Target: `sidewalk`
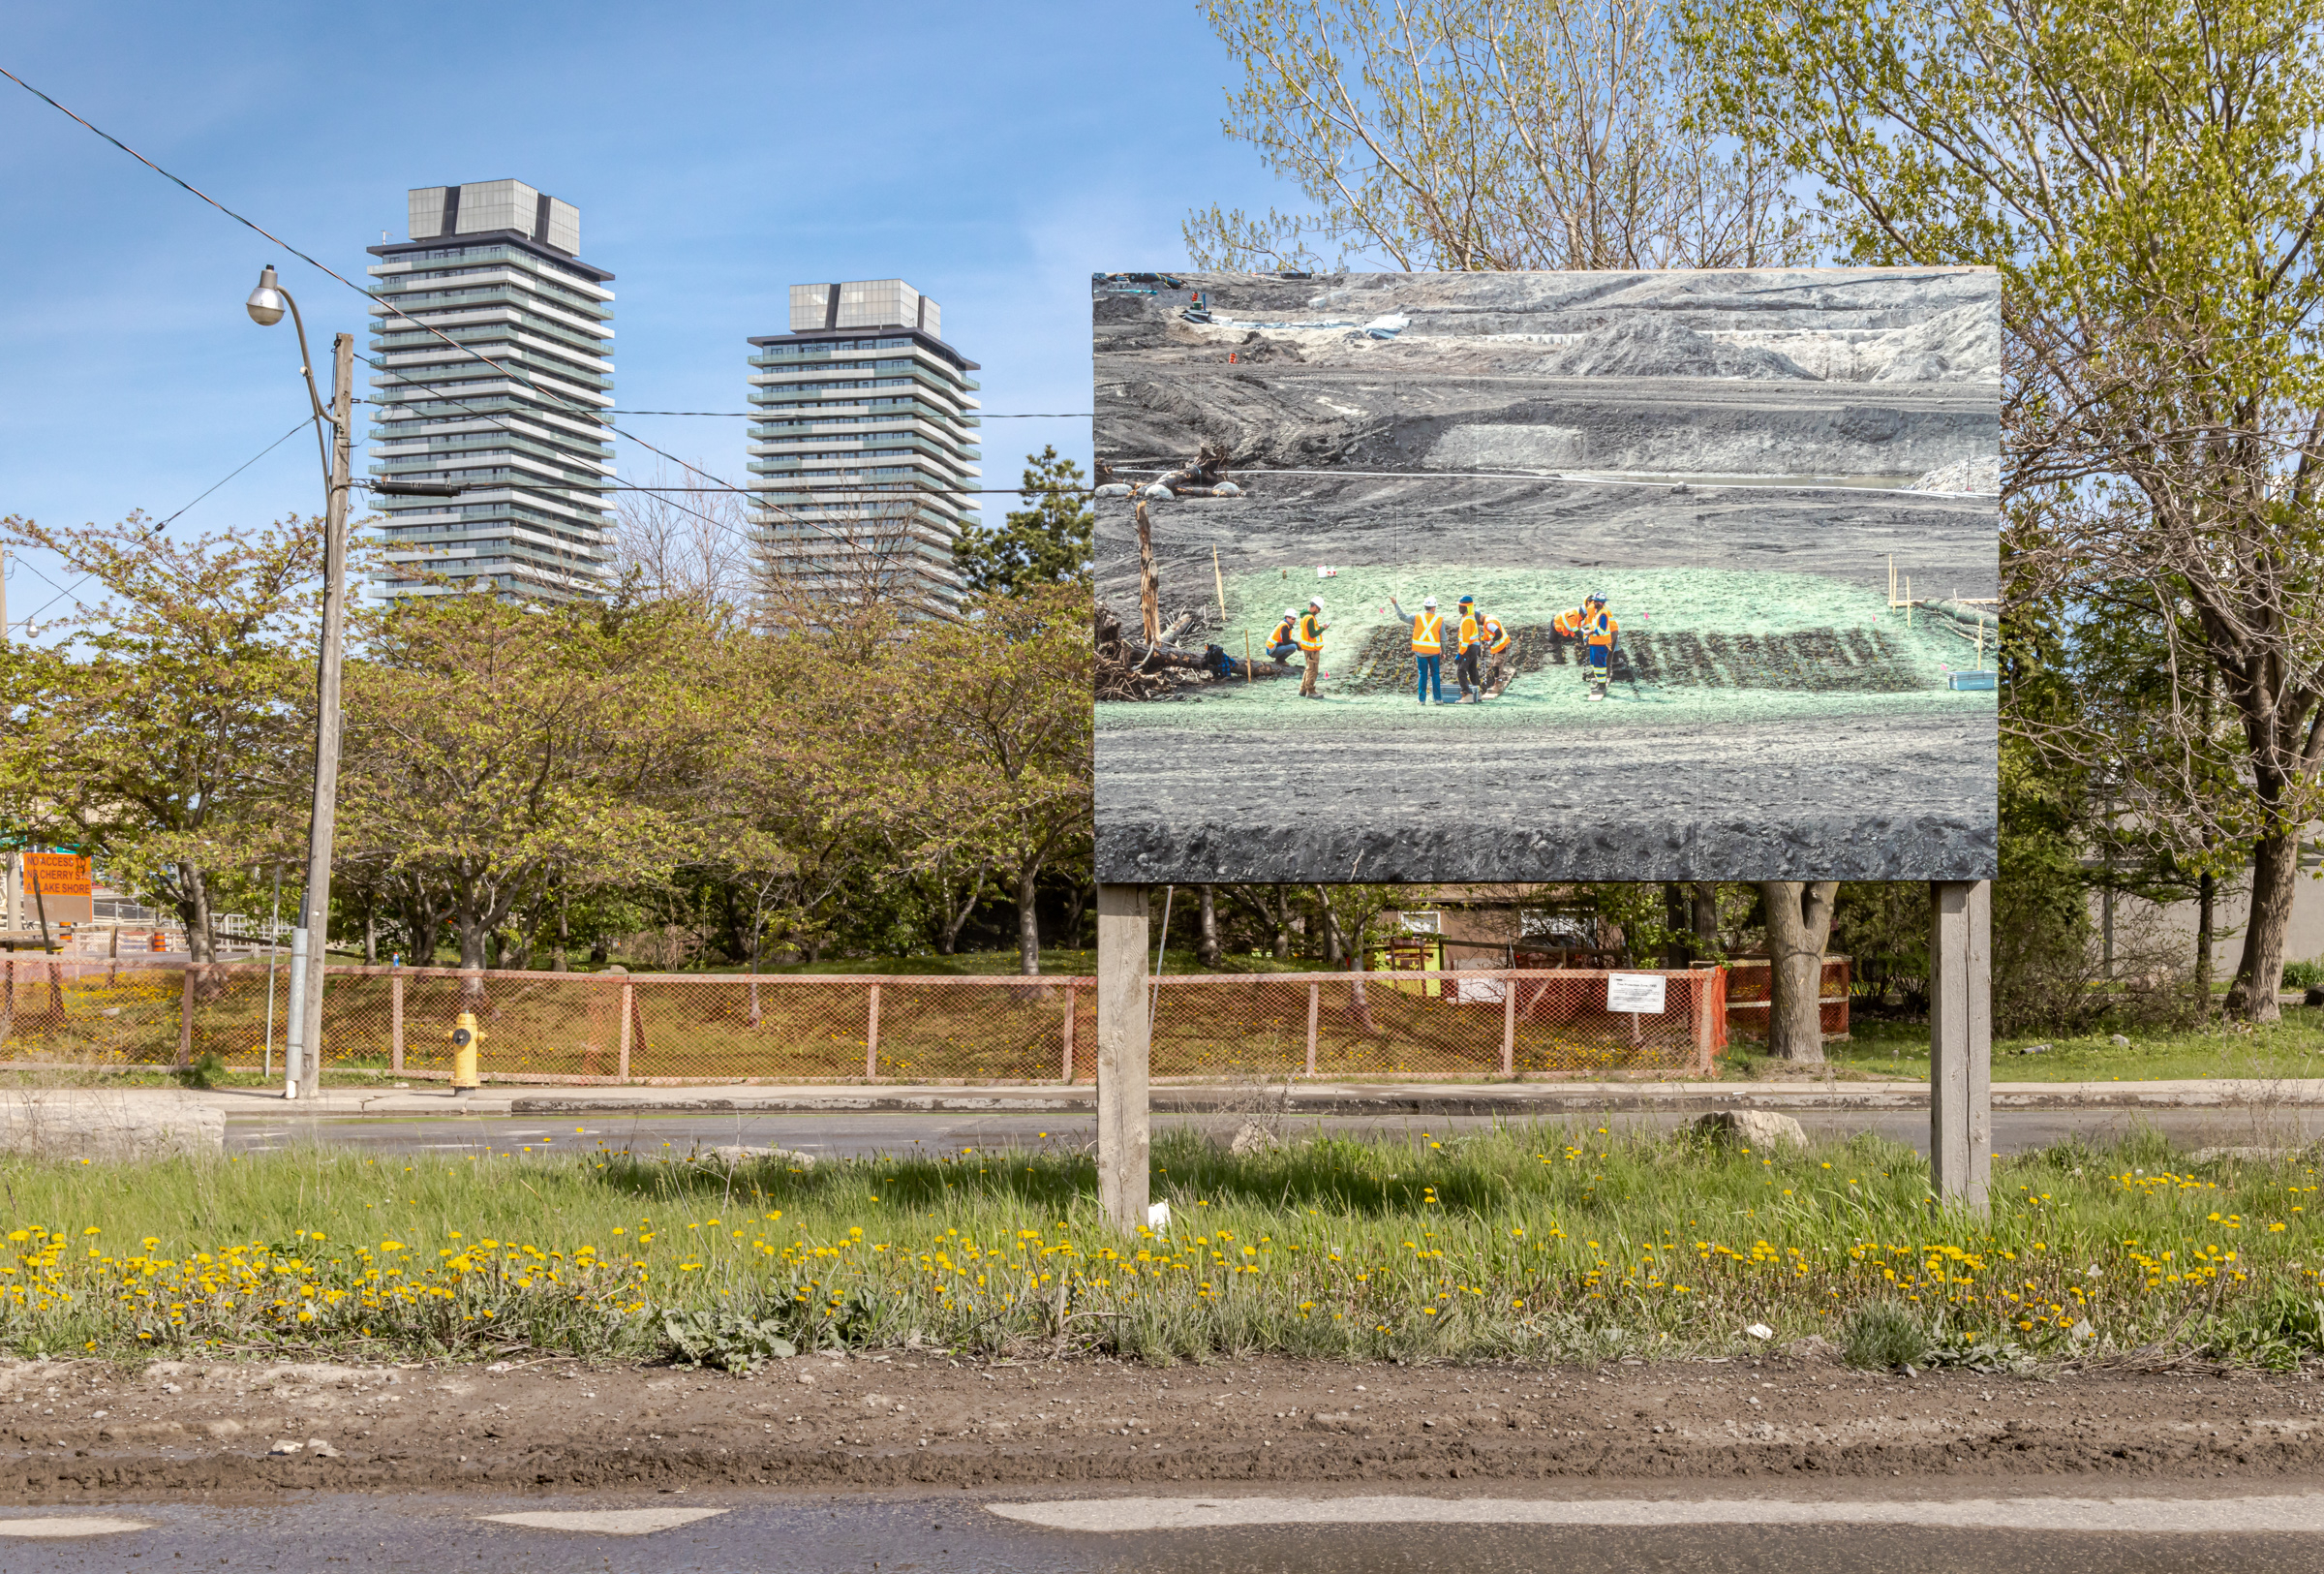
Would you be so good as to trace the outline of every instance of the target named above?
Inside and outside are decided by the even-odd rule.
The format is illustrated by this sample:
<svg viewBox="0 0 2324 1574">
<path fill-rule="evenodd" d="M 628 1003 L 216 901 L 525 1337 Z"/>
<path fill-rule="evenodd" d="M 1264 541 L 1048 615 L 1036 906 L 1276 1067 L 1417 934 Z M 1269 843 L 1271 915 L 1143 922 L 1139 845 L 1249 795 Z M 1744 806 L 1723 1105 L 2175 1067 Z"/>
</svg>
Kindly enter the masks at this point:
<svg viewBox="0 0 2324 1574">
<path fill-rule="evenodd" d="M 238 1118 L 367 1118 L 403 1119 L 724 1112 L 1071 1114 L 1094 1112 L 1095 1091 L 1081 1086 L 733 1086 L 549 1088 L 493 1084 L 463 1099 L 440 1086 L 406 1089 L 327 1088 L 314 1100 L 285 1101 L 275 1092 L 247 1089 L 19 1090 L 15 1096 L 199 1101 Z M 1797 1085 L 1746 1083 L 1304 1084 L 1292 1088 L 1286 1106 L 1292 1114 L 1351 1116 L 1416 1114 L 1529 1118 L 1600 1113 L 1760 1109 L 1784 1112 L 1926 1109 L 1929 1090 L 1920 1082 L 1836 1082 Z M 2201 1079 L 2169 1081 L 1993 1084 L 1993 1107 L 2153 1109 L 2324 1106 L 2324 1079 Z M 1150 1106 L 1157 1113 L 1237 1112 L 1254 1107 L 1250 1089 L 1167 1086 L 1151 1090 Z"/>
</svg>

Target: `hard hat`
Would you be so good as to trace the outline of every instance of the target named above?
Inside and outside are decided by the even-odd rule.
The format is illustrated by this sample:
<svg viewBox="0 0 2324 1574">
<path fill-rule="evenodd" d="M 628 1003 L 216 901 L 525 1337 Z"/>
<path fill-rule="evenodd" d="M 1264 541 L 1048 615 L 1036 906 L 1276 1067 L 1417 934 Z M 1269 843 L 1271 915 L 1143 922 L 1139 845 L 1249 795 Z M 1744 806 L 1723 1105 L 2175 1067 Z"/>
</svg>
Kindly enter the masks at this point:
<svg viewBox="0 0 2324 1574">
<path fill-rule="evenodd" d="M 1319 599 L 1311 598 L 1308 605 L 1312 608 L 1318 610 L 1323 610 L 1324 604 Z"/>
<path fill-rule="evenodd" d="M 1466 605 L 1473 604 L 1475 600 L 1474 596 L 1464 596 L 1459 599 L 1459 604 Z"/>
<path fill-rule="evenodd" d="M 1298 607 L 1288 606 L 1284 609 L 1283 616 L 1290 618 L 1296 618 L 1299 614 Z"/>
<path fill-rule="evenodd" d="M 1437 599 L 1431 596 L 1424 599 L 1423 607 L 1435 607 L 1439 604 Z"/>
<path fill-rule="evenodd" d="M 1602 590 L 1592 590 L 1585 599 L 1586 601 L 1603 604 L 1608 601 L 1607 595 Z"/>
</svg>

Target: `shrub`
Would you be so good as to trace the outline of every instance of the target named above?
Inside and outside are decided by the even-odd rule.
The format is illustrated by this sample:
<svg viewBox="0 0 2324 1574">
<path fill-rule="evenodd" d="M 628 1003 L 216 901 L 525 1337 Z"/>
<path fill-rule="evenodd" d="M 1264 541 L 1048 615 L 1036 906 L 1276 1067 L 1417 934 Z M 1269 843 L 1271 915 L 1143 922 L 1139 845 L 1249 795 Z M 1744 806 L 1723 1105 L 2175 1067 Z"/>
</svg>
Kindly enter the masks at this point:
<svg viewBox="0 0 2324 1574">
<path fill-rule="evenodd" d="M 214 1087 L 226 1074 L 227 1067 L 221 1056 L 212 1051 L 203 1053 L 185 1065 L 173 1067 L 171 1073 L 181 1086 L 191 1089 L 208 1089 Z"/>
<path fill-rule="evenodd" d="M 1851 1365 L 1866 1369 L 1885 1370 L 1925 1361 L 1931 1341 L 1922 1321 L 1911 1310 L 1895 1301 L 1882 1299 L 1860 1302 L 1850 1309 L 1841 1328 L 1842 1356 Z"/>
<path fill-rule="evenodd" d="M 681 1364 L 693 1367 L 706 1366 L 740 1374 L 771 1360 L 788 1359 L 796 1354 L 796 1346 L 782 1336 L 781 1326 L 771 1320 L 758 1320 L 724 1309 L 692 1312 L 669 1311 L 663 1316 L 663 1333 L 677 1351 Z"/>
<path fill-rule="evenodd" d="M 2285 964 L 2281 988 L 2305 990 L 2324 985 L 2324 961 L 2302 961 Z"/>
</svg>

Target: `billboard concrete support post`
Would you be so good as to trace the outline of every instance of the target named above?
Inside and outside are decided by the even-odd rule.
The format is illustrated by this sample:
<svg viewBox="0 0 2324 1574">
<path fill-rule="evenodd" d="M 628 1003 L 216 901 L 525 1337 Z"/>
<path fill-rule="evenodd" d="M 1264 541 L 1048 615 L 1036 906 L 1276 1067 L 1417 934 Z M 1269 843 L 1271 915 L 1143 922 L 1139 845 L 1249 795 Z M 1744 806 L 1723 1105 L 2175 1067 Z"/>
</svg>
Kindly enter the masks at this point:
<svg viewBox="0 0 2324 1574">
<path fill-rule="evenodd" d="M 1148 891 L 1144 885 L 1100 884 L 1097 891 L 1097 1050 L 1098 1166 L 1101 1210 L 1110 1223 L 1126 1234 L 1146 1224 L 1149 1191 L 1148 1074 L 1151 1028 L 1147 989 Z"/>
<path fill-rule="evenodd" d="M 1988 1210 L 1992 1138 L 1991 1102 L 1991 883 L 1983 880 L 1931 882 L 1931 1153 L 1935 1189 L 1941 1206 L 1961 1206 L 1980 1216 Z"/>
</svg>

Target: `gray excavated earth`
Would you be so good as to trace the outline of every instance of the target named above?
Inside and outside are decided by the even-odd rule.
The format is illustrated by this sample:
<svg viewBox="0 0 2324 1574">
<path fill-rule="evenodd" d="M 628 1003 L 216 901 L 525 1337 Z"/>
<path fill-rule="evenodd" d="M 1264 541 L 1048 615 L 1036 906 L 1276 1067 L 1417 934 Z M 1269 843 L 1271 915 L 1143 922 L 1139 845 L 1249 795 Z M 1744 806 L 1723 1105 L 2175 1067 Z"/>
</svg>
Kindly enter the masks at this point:
<svg viewBox="0 0 2324 1574">
<path fill-rule="evenodd" d="M 1327 603 L 1324 698 L 1300 701 L 1290 683 L 1203 683 L 1167 701 L 1101 703 L 1097 740 L 1100 878 L 1127 882 L 1728 878 L 1971 879 L 1993 872 L 1997 723 L 1992 693 L 1955 692 L 1947 675 L 1993 657 L 1946 620 L 1889 607 L 1891 570 L 1922 599 L 1997 596 L 1997 499 L 1948 488 L 1989 474 L 1998 449 L 1999 298 L 1992 274 L 1969 269 L 1667 274 L 1179 276 L 1179 285 L 1101 282 L 1094 301 L 1097 454 L 1138 483 L 1213 445 L 1227 451 L 1242 496 L 1148 502 L 1166 602 L 1208 609 L 1189 644 L 1242 649 L 1313 593 Z M 1510 693 L 1480 706 L 1416 706 L 1394 611 L 1472 593 L 1535 647 Z M 1549 620 L 1597 588 L 1610 591 L 1626 642 L 1610 699 L 1588 704 L 1564 651 L 1543 652 Z M 1135 623 L 1138 552 L 1130 499 L 1099 499 L 1099 595 Z"/>
</svg>

